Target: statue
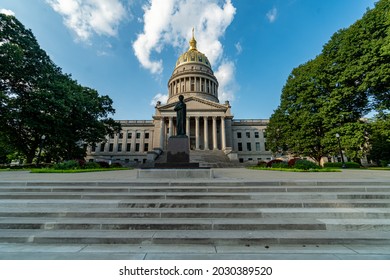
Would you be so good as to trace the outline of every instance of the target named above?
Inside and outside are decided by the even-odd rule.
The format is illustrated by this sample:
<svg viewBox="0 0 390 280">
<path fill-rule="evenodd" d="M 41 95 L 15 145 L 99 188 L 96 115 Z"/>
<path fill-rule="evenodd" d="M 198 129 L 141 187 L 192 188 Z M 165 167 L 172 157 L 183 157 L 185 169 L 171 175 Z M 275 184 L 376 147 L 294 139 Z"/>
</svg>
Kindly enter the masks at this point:
<svg viewBox="0 0 390 280">
<path fill-rule="evenodd" d="M 176 111 L 177 115 L 176 120 L 177 136 L 186 136 L 186 105 L 183 100 L 184 100 L 184 96 L 180 94 L 179 98 L 179 102 L 175 105 L 174 110 Z"/>
</svg>

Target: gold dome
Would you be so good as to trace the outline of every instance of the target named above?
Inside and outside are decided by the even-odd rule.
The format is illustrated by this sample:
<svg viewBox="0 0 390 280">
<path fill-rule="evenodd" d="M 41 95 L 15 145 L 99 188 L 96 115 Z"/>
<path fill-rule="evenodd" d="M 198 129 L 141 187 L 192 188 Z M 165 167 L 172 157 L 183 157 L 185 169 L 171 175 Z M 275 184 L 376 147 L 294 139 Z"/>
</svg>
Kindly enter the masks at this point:
<svg viewBox="0 0 390 280">
<path fill-rule="evenodd" d="M 187 52 L 183 53 L 178 59 L 176 63 L 176 67 L 184 64 L 191 63 L 195 63 L 202 64 L 210 68 L 211 68 L 210 62 L 209 61 L 205 54 L 202 53 L 198 51 L 196 45 L 197 43 L 194 36 L 194 28 L 192 31 L 192 37 L 189 43 L 190 46 Z"/>
</svg>

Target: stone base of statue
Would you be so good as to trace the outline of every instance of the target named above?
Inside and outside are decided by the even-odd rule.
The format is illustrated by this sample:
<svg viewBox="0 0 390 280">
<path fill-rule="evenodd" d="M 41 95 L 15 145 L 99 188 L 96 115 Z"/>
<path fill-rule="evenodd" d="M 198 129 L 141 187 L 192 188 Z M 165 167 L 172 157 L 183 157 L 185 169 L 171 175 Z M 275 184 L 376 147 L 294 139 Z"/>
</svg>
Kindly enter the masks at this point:
<svg viewBox="0 0 390 280">
<path fill-rule="evenodd" d="M 174 168 L 175 169 L 184 169 L 199 168 L 199 163 L 190 163 L 190 152 L 189 141 L 188 136 L 184 135 L 174 136 L 169 138 L 167 147 L 166 156 L 166 162 L 162 163 L 155 163 L 155 168 L 166 169 Z"/>
<path fill-rule="evenodd" d="M 198 163 L 190 163 L 190 156 L 189 141 L 188 137 L 184 135 L 185 136 L 176 136 L 168 138 L 168 145 L 166 153 L 167 162 L 160 163 L 156 162 L 152 168 L 142 168 L 137 171 L 137 178 L 158 179 L 209 179 L 214 178 L 213 170 L 209 168 L 200 168 Z"/>
<path fill-rule="evenodd" d="M 190 161 L 190 152 L 188 136 L 184 135 L 182 136 L 177 136 L 169 137 L 168 141 L 167 150 L 167 163 L 189 163 Z"/>
</svg>

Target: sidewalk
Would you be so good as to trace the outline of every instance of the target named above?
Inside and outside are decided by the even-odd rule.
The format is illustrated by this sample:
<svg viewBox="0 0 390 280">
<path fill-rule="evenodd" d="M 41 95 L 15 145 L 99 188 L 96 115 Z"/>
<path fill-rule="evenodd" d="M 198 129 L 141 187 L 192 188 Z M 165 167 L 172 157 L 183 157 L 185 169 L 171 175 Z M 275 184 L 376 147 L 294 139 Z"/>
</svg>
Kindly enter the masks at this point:
<svg viewBox="0 0 390 280">
<path fill-rule="evenodd" d="M 244 168 L 222 168 L 220 169 L 213 169 L 215 177 L 212 181 L 238 181 L 242 182 L 268 181 L 326 181 L 330 182 L 334 181 L 345 182 L 349 181 L 354 182 L 390 182 L 390 171 L 360 170 L 350 170 L 346 169 L 341 172 L 290 172 L 272 171 L 252 170 Z M 0 171 L 0 182 L 54 182 L 58 181 L 65 182 L 92 182 L 96 181 L 105 182 L 125 182 L 146 181 L 150 182 L 154 181 L 159 182 L 168 180 L 137 179 L 137 169 L 132 170 L 111 171 L 99 172 L 77 173 L 59 173 L 51 174 L 39 173 L 33 174 L 27 171 Z M 199 182 L 211 180 L 203 179 Z M 193 181 L 192 178 L 187 180 Z"/>
</svg>

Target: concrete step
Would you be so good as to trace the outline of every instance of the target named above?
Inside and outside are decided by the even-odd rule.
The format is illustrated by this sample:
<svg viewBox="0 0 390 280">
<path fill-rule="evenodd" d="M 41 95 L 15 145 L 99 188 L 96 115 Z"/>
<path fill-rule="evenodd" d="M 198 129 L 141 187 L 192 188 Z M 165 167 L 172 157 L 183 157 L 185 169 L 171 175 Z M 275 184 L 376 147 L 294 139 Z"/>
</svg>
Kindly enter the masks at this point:
<svg viewBox="0 0 390 280">
<path fill-rule="evenodd" d="M 290 244 L 357 244 L 390 245 L 390 235 L 388 231 L 367 230 L 347 231 L 311 230 L 234 230 L 127 230 L 93 230 L 89 231 L 83 230 L 24 230 L 4 229 L 0 231 L 0 242 L 15 243 L 78 244 L 171 244 L 179 245 L 186 244 L 240 245 L 245 245 Z"/>
<path fill-rule="evenodd" d="M 221 191 L 210 190 L 202 192 L 184 191 L 186 192 L 154 191 L 144 192 L 143 190 L 128 192 L 100 192 L 96 190 L 90 191 L 83 191 L 73 192 L 69 191 L 63 192 L 57 191 L 49 192 L 39 191 L 37 192 L 15 191 L 0 192 L 0 199 L 39 199 L 43 198 L 52 199 L 128 199 L 126 198 L 135 199 L 229 199 L 238 200 L 247 199 L 258 200 L 262 199 L 266 200 L 275 198 L 282 199 L 304 200 L 309 199 L 390 199 L 390 193 L 384 192 L 360 192 L 354 191 L 344 192 L 340 191 L 326 192 L 310 192 L 307 190 L 304 192 L 296 192 L 292 191 L 286 192 L 241 192 L 237 190 L 229 192 L 227 191 L 219 192 Z"/>
<path fill-rule="evenodd" d="M 97 218 L 27 218 L 25 217 L 17 219 L 0 217 L 0 229 L 34 229 L 57 230 L 75 230 L 79 229 L 88 230 L 390 230 L 390 219 L 311 219 L 297 218 L 293 219 L 271 218 L 250 219 L 216 218 L 211 219 L 199 218 Z"/>
<path fill-rule="evenodd" d="M 342 200 L 334 199 L 324 200 L 318 199 L 292 200 L 287 198 L 285 199 L 261 200 L 239 200 L 221 199 L 217 200 L 213 199 L 148 199 L 128 199 L 118 200 L 100 199 L 102 200 L 94 199 L 18 199 L 0 200 L 0 204 L 4 207 L 64 207 L 69 208 L 78 207 L 99 208 L 103 207 L 108 208 L 314 208 L 380 208 L 386 208 L 390 207 L 390 201 L 386 199 L 367 200 L 363 199 Z"/>
<path fill-rule="evenodd" d="M 360 219 L 368 218 L 373 219 L 383 219 L 390 218 L 390 208 L 357 208 L 353 209 L 349 208 L 89 208 L 68 208 L 60 206 L 36 208 L 38 207 L 0 207 L 0 217 L 15 217 L 19 218 L 30 217 L 55 218 L 59 217 L 76 218 L 289 218 L 293 219 L 298 218 L 319 218 Z"/>
<path fill-rule="evenodd" d="M 212 180 L 201 182 L 85 182 L 14 182 L 10 184 L 0 183 L 0 242 L 42 243 L 115 244 L 224 244 L 331 244 L 363 242 L 367 244 L 390 244 L 390 184 L 385 182 L 378 183 L 328 182 L 303 181 L 283 182 L 219 182 Z"/>
</svg>

